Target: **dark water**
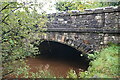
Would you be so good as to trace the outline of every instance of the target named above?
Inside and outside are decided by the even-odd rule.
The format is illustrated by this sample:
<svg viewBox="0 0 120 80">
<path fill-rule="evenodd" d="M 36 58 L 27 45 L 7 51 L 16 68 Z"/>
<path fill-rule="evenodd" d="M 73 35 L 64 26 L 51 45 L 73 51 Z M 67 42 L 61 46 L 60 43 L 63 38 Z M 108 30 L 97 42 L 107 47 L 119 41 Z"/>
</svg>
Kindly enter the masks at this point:
<svg viewBox="0 0 120 80">
<path fill-rule="evenodd" d="M 36 56 L 35 58 L 27 58 L 26 61 L 27 65 L 29 65 L 31 69 L 30 71 L 34 72 L 38 72 L 38 68 L 40 70 L 47 70 L 53 75 L 57 77 L 66 77 L 68 72 L 71 69 L 75 70 L 77 74 L 82 71 L 83 71 L 87 70 L 89 62 L 86 58 L 87 57 L 82 56 L 82 57 L 80 56 L 81 52 L 71 47 L 60 43 L 49 41 L 45 41 L 43 42 L 39 45 L 40 51 L 41 54 Z"/>
<path fill-rule="evenodd" d="M 28 60 L 27 64 L 29 64 L 33 72 L 34 72 L 38 71 L 34 68 L 36 67 L 43 70 L 46 69 L 50 71 L 51 73 L 52 74 L 58 77 L 63 76 L 61 77 L 66 77 L 67 72 L 71 70 L 69 69 L 72 69 L 76 71 L 76 73 L 87 70 L 89 62 L 86 58 L 87 57 L 82 56 L 82 57 L 80 56 L 81 52 L 69 46 L 59 43 L 51 41 L 47 42 L 49 41 L 46 41 L 42 42 L 39 46 L 41 54 L 39 55 L 35 58 L 30 58 L 26 59 Z"/>
<path fill-rule="evenodd" d="M 47 68 L 48 72 L 49 70 L 51 74 L 57 77 L 63 76 L 61 77 L 66 77 L 67 73 L 70 69 L 72 69 L 76 71 L 76 73 L 86 70 L 88 66 L 86 62 L 85 64 L 82 58 L 81 61 L 82 62 L 80 62 L 73 60 L 61 60 L 57 58 L 51 59 L 40 57 L 38 57 L 34 58 L 28 58 L 26 63 L 31 67 L 31 71 L 33 72 L 37 72 L 39 68 L 41 70 L 46 70 Z"/>
</svg>

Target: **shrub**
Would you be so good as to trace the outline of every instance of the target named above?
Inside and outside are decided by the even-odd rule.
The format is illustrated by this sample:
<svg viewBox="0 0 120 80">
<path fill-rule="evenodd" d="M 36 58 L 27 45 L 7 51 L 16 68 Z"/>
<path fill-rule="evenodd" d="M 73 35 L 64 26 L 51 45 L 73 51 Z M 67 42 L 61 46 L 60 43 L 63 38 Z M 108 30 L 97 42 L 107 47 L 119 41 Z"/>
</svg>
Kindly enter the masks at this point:
<svg viewBox="0 0 120 80">
<path fill-rule="evenodd" d="M 38 48 L 31 44 L 31 42 L 34 42 L 39 43 L 39 35 L 43 34 L 39 31 L 44 31 L 40 28 L 45 27 L 45 23 L 47 20 L 47 18 L 42 15 L 38 14 L 34 7 L 31 3 L 27 5 L 21 3 L 13 2 L 1 2 L 0 5 L 1 8 L 0 13 L 2 17 L 1 18 L 1 27 L 0 27 L 2 31 L 2 44 L 1 42 L 2 50 L 2 56 L 3 66 L 6 70 L 10 65 L 10 63 L 14 62 L 16 60 L 24 58 L 27 56 L 38 54 Z M 6 67 L 7 65 L 8 67 Z"/>
<path fill-rule="evenodd" d="M 67 77 L 68 78 L 77 78 L 77 76 L 76 72 L 72 69 L 68 72 Z"/>
<path fill-rule="evenodd" d="M 90 63 L 90 67 L 89 65 L 88 71 L 82 72 L 80 73 L 80 77 L 83 78 L 94 78 L 92 77 L 97 78 L 115 78 L 119 76 L 120 74 L 118 73 L 120 73 L 119 69 L 118 69 L 120 65 L 119 66 L 118 59 L 119 61 L 118 57 L 119 59 L 119 54 L 118 49 L 119 51 L 120 47 L 116 45 L 112 45 L 107 48 L 103 49 L 102 50 L 98 55 L 97 53 L 97 58 L 96 58 L 92 61 Z"/>
<path fill-rule="evenodd" d="M 31 68 L 27 65 L 24 63 L 24 65 L 16 69 L 16 71 L 13 71 L 15 72 L 11 75 L 15 75 L 15 78 L 56 78 L 52 75 L 51 74 L 48 70 L 42 70 L 39 68 L 37 72 L 30 72 L 30 70 Z"/>
</svg>

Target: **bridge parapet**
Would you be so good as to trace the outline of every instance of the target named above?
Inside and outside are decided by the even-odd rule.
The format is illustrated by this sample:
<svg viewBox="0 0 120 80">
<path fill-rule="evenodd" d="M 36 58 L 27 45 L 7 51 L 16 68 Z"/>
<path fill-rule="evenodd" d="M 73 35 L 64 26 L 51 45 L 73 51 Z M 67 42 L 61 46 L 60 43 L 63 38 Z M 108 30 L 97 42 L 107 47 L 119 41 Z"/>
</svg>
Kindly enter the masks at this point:
<svg viewBox="0 0 120 80">
<path fill-rule="evenodd" d="M 85 12 L 81 12 L 76 10 L 72 11 L 63 12 L 51 14 L 48 16 L 50 23 L 48 23 L 48 27 L 51 28 L 74 28 L 83 29 L 88 28 L 92 29 L 90 28 L 109 29 L 118 29 L 118 28 L 120 25 L 120 6 L 118 7 L 108 7 L 104 8 L 90 9 L 85 10 Z"/>
</svg>

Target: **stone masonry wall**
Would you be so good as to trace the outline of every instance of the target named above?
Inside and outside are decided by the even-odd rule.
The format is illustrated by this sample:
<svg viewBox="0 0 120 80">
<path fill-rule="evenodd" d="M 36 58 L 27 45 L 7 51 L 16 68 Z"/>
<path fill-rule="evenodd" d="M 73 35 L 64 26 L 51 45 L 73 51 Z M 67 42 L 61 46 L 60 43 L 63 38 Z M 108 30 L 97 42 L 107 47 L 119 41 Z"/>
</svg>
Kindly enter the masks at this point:
<svg viewBox="0 0 120 80">
<path fill-rule="evenodd" d="M 72 11 L 66 12 L 55 13 L 48 16 L 50 21 L 52 22 L 48 23 L 49 28 L 82 28 L 80 29 L 85 28 L 95 28 L 110 29 L 118 29 L 118 28 L 120 25 L 120 7 L 108 7 L 104 8 L 100 8 L 91 10 L 93 9 L 88 9 L 84 11 L 86 12 L 81 12 L 76 10 Z"/>
<path fill-rule="evenodd" d="M 49 22 L 47 24 L 47 34 L 46 36 L 42 36 L 44 39 L 56 41 L 63 43 L 66 43 L 67 39 L 72 39 L 70 40 L 81 42 L 93 49 L 95 50 L 99 49 L 102 45 L 105 45 L 109 43 L 110 42 L 116 43 L 120 43 L 119 38 L 120 40 L 120 35 L 119 37 L 120 31 L 120 7 L 105 7 L 107 8 L 102 8 L 90 10 L 90 9 L 85 10 L 85 12 L 81 12 L 74 10 L 75 11 L 63 12 L 51 14 L 48 16 Z M 76 44 L 72 45 L 75 46 L 75 45 Z"/>
</svg>

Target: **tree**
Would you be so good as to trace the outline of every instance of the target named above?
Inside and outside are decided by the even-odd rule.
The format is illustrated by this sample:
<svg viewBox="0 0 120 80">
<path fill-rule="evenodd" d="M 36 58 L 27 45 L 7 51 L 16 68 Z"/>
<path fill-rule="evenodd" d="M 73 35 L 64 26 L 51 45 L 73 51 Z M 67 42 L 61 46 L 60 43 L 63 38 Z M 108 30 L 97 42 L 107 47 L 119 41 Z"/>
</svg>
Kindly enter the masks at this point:
<svg viewBox="0 0 120 80">
<path fill-rule="evenodd" d="M 56 9 L 60 11 L 62 11 L 73 10 L 77 9 L 77 5 L 79 5 L 71 2 L 64 2 L 60 1 L 62 2 L 57 2 L 56 5 Z"/>
<path fill-rule="evenodd" d="M 15 61 L 26 57 L 27 56 L 38 54 L 39 54 L 38 50 L 39 49 L 30 43 L 36 42 L 40 42 L 38 41 L 40 40 L 38 36 L 41 35 L 42 27 L 44 26 L 45 28 L 45 23 L 47 20 L 47 19 L 43 13 L 43 15 L 38 14 L 35 8 L 32 3 L 29 3 L 26 5 L 22 3 L 12 2 L 4 2 L 0 4 L 1 10 L 0 9 L 1 21 L 1 26 L 2 40 L 1 44 L 2 48 L 2 59 L 4 70 L 13 70 L 14 68 L 13 66 L 11 69 L 9 64 L 16 62 Z"/>
<path fill-rule="evenodd" d="M 100 7 L 113 6 L 119 6 L 120 5 L 120 1 L 118 2 L 94 2 L 90 1 L 92 2 L 88 1 L 83 2 L 78 0 L 73 1 L 75 0 L 70 1 L 66 0 L 68 1 L 58 1 L 55 5 L 57 10 L 60 11 L 64 11 L 73 10 L 77 10 L 84 11 L 84 9 L 96 8 Z"/>
</svg>

